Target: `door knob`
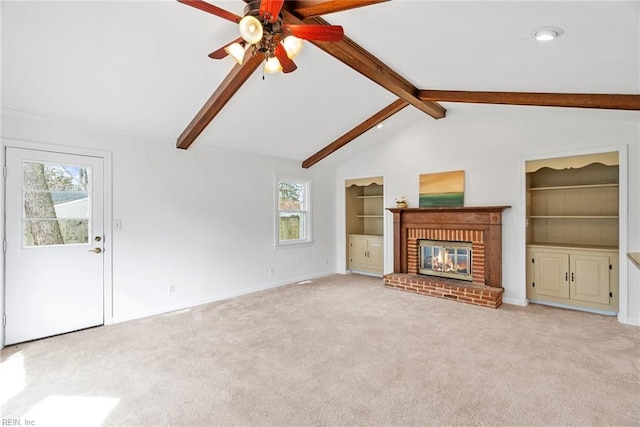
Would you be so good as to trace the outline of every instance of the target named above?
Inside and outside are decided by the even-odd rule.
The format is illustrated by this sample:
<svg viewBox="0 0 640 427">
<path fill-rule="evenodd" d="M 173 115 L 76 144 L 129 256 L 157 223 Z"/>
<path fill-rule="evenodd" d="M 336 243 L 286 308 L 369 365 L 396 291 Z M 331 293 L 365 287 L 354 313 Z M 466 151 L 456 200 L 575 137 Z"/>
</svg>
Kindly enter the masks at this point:
<svg viewBox="0 0 640 427">
<path fill-rule="evenodd" d="M 100 248 L 95 248 L 93 249 L 88 251 L 88 252 L 92 252 L 98 254 L 102 252 L 102 249 Z"/>
</svg>

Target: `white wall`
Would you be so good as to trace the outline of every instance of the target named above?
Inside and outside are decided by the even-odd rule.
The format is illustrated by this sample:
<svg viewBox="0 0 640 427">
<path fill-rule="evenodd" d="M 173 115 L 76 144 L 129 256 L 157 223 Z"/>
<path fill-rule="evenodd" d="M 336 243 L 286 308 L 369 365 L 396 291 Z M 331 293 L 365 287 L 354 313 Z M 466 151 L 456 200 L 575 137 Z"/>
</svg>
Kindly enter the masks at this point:
<svg viewBox="0 0 640 427">
<path fill-rule="evenodd" d="M 301 169 L 299 163 L 197 145 L 186 151 L 176 149 L 172 141 L 161 141 L 64 122 L 2 112 L 2 141 L 4 146 L 22 140 L 112 152 L 113 176 L 113 218 L 122 220 L 122 230 L 113 230 L 113 321 L 120 321 L 173 310 L 269 287 L 335 272 L 335 170 L 318 167 L 308 170 Z M 303 247 L 274 249 L 275 174 L 311 177 L 312 183 L 313 229 L 314 244 Z M 173 295 L 168 292 L 171 284 L 177 289 Z"/>
<path fill-rule="evenodd" d="M 525 282 L 525 250 L 524 159 L 547 154 L 551 158 L 561 153 L 628 146 L 628 213 L 629 223 L 627 236 L 629 251 L 640 251 L 640 115 L 636 112 L 530 107 L 467 105 L 449 105 L 448 117 L 438 121 L 420 116 L 417 111 L 401 112 L 416 115 L 417 124 L 392 137 L 385 143 L 341 166 L 337 173 L 337 242 L 344 242 L 344 196 L 344 179 L 381 174 L 385 176 L 385 206 L 392 207 L 396 196 L 407 195 L 410 207 L 418 207 L 418 178 L 419 174 L 456 170 L 466 170 L 465 205 L 511 205 L 503 214 L 503 270 L 504 302 L 521 305 L 527 304 Z M 621 247 L 621 257 L 625 264 L 621 284 L 628 292 L 628 305 L 621 309 L 620 320 L 626 323 L 640 324 L 640 273 L 626 258 L 627 247 Z M 385 272 L 393 272 L 393 239 L 392 216 L 387 212 L 385 220 Z M 338 271 L 344 271 L 345 245 L 338 243 L 337 261 Z"/>
</svg>

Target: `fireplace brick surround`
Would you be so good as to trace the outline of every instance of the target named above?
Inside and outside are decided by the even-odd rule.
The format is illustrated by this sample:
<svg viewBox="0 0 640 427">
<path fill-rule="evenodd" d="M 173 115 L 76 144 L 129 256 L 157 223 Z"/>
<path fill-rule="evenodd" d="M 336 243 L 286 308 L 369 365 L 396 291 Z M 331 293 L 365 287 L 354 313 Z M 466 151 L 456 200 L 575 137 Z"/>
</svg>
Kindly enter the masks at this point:
<svg viewBox="0 0 640 427">
<path fill-rule="evenodd" d="M 386 287 L 493 308 L 500 306 L 502 302 L 502 240 L 501 236 L 502 220 L 502 211 L 510 206 L 489 206 L 487 207 L 465 207 L 389 209 L 394 215 L 394 273 L 385 275 L 383 279 Z M 418 242 L 422 239 L 472 242 L 472 282 L 418 274 L 419 253 Z"/>
</svg>

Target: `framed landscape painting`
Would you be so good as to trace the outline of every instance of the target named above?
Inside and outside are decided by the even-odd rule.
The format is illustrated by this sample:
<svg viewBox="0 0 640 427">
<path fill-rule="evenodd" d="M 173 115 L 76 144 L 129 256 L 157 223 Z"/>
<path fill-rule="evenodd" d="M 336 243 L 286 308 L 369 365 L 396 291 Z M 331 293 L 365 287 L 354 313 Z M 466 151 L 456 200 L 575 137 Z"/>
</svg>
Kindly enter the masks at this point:
<svg viewBox="0 0 640 427">
<path fill-rule="evenodd" d="M 419 207 L 460 207 L 464 206 L 464 171 L 454 171 L 450 172 L 424 174 L 420 175 L 419 188 Z"/>
</svg>

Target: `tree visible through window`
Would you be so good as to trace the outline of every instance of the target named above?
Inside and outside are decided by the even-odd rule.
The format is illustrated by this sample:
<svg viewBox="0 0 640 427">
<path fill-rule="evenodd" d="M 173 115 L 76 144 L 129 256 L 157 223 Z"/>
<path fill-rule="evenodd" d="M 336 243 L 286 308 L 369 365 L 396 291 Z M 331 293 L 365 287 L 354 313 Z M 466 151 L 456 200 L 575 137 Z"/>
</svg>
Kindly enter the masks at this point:
<svg viewBox="0 0 640 427">
<path fill-rule="evenodd" d="M 277 180 L 278 198 L 278 244 L 297 243 L 310 241 L 309 189 L 309 181 L 296 179 L 288 179 L 280 178 Z"/>
<path fill-rule="evenodd" d="M 23 243 L 25 247 L 87 243 L 89 231 L 89 210 L 88 171 L 87 167 L 38 163 L 39 162 L 24 162 L 23 192 L 24 212 L 23 216 L 24 228 L 24 238 Z"/>
</svg>

